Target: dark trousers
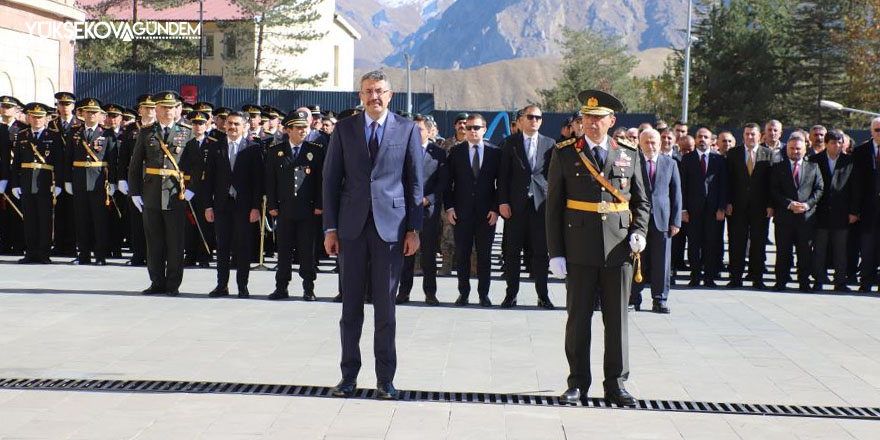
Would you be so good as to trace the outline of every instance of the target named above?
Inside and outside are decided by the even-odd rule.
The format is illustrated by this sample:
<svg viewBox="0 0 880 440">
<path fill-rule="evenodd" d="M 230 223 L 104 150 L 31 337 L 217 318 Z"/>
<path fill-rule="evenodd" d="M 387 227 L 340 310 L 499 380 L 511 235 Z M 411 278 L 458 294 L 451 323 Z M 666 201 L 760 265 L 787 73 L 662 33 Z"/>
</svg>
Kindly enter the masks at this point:
<svg viewBox="0 0 880 440">
<path fill-rule="evenodd" d="M 110 236 L 108 213 L 103 189 L 92 191 L 74 191 L 73 199 L 76 221 L 76 232 L 78 251 L 78 261 L 85 262 L 90 260 L 92 251 L 97 261 L 105 260 L 107 256 Z"/>
<path fill-rule="evenodd" d="M 847 269 L 848 283 L 852 280 L 856 280 L 859 268 L 860 246 L 860 222 L 857 222 L 848 226 L 847 255 Z"/>
<path fill-rule="evenodd" d="M 217 245 L 217 285 L 224 287 L 228 285 L 232 257 L 234 253 L 237 287 L 246 288 L 248 283 L 254 235 L 252 233 L 252 225 L 249 220 L 250 207 L 235 207 L 231 198 L 224 209 L 214 208 L 216 241 Z"/>
<path fill-rule="evenodd" d="M 299 274 L 303 281 L 302 285 L 305 292 L 313 292 L 316 275 L 314 253 L 315 239 L 314 216 L 308 215 L 304 219 L 296 220 L 280 216 L 275 219 L 277 238 L 278 264 L 275 277 L 276 281 L 276 287 L 280 289 L 286 289 L 292 277 L 292 260 L 293 250 L 295 245 L 299 267 Z"/>
<path fill-rule="evenodd" d="M 688 229 L 689 231 L 688 223 L 682 223 L 680 231 L 675 237 L 672 237 L 672 268 L 675 270 L 684 270 L 685 264 L 685 252 L 687 243 Z"/>
<path fill-rule="evenodd" d="M 141 264 L 146 261 L 146 239 L 143 213 L 133 204 L 130 197 L 127 197 L 128 202 L 127 204 L 131 227 L 130 231 L 129 246 L 132 253 L 131 262 Z"/>
<path fill-rule="evenodd" d="M 214 227 L 213 223 L 208 223 L 204 217 L 204 213 L 207 206 L 203 201 L 194 198 L 191 202 L 195 213 L 195 217 L 188 210 L 185 237 L 186 247 L 185 245 L 186 264 L 191 265 L 197 263 L 205 263 L 210 262 L 212 254 L 211 251 L 216 245 Z M 198 232 L 200 226 L 203 236 Z M 206 243 L 208 247 L 206 250 Z"/>
<path fill-rule="evenodd" d="M 53 217 L 52 196 L 49 190 L 37 194 L 21 193 L 21 206 L 24 216 L 24 225 L 26 248 L 26 258 L 40 260 L 49 258 L 52 240 L 52 225 Z"/>
<path fill-rule="evenodd" d="M 437 271 L 436 264 L 436 256 L 439 233 L 440 221 L 438 208 L 433 216 L 424 218 L 422 230 L 419 234 L 420 240 L 420 262 L 423 274 L 423 290 L 425 294 L 435 295 L 437 291 L 436 276 Z M 408 257 L 404 257 L 404 260 L 399 292 L 404 295 L 409 295 L 413 286 L 414 270 L 416 254 Z"/>
<path fill-rule="evenodd" d="M 535 288 L 539 298 L 547 298 L 548 254 L 546 237 L 545 212 L 543 203 L 537 210 L 531 202 L 524 210 L 513 213 L 511 217 L 505 221 L 505 233 L 508 237 L 507 245 L 504 249 L 504 258 L 506 266 L 505 276 L 507 283 L 506 296 L 516 297 L 518 293 L 520 284 L 520 272 L 521 252 L 526 242 L 531 244 L 531 272 L 535 281 Z"/>
<path fill-rule="evenodd" d="M 880 225 L 863 224 L 860 239 L 860 249 L 861 263 L 859 268 L 860 276 L 860 285 L 864 287 L 870 287 L 877 283 L 877 266 L 880 261 L 880 243 L 877 242 L 880 240 Z"/>
<path fill-rule="evenodd" d="M 72 196 L 63 191 L 56 197 L 54 224 L 54 243 L 55 247 L 54 252 L 56 255 L 67 256 L 75 256 L 76 252 L 76 236 L 74 207 Z"/>
<path fill-rule="evenodd" d="M 766 216 L 766 211 L 756 210 L 740 213 L 735 206 L 733 216 L 729 217 L 728 230 L 729 262 L 730 276 L 731 280 L 742 280 L 745 267 L 746 248 L 749 248 L 749 275 L 752 281 L 757 282 L 762 281 L 765 272 L 766 250 L 766 245 L 769 228 L 769 220 Z"/>
<path fill-rule="evenodd" d="M 472 249 L 476 248 L 478 287 L 478 293 L 480 297 L 488 296 L 490 284 L 491 254 L 491 247 L 495 233 L 495 225 L 490 226 L 486 217 L 468 219 L 459 219 L 454 226 L 455 254 L 455 263 L 458 280 L 458 289 L 460 294 L 466 296 L 470 294 L 470 265 Z"/>
<path fill-rule="evenodd" d="M 108 256 L 116 258 L 120 258 L 128 224 L 128 219 L 126 215 L 127 208 L 125 204 L 126 197 L 118 191 L 111 198 L 111 204 L 108 208 L 108 227 L 110 231 L 108 247 Z"/>
<path fill-rule="evenodd" d="M 671 273 L 671 242 L 668 231 L 658 231 L 652 217 L 649 223 L 648 233 L 646 239 L 646 248 L 641 254 L 641 271 L 643 279 L 641 283 L 633 282 L 630 304 L 641 304 L 642 300 L 641 292 L 646 284 L 650 285 L 652 301 L 665 304 L 669 296 Z"/>
<path fill-rule="evenodd" d="M 831 250 L 831 260 L 835 270 L 834 277 L 834 286 L 845 286 L 847 279 L 847 254 L 848 232 L 847 228 L 837 229 L 817 228 L 815 233 L 813 267 L 814 280 L 819 283 L 828 283 L 826 266 L 829 246 Z"/>
<path fill-rule="evenodd" d="M 776 273 L 776 285 L 785 285 L 791 278 L 790 272 L 793 262 L 793 247 L 797 254 L 797 271 L 798 283 L 803 286 L 809 283 L 809 277 L 813 263 L 812 250 L 812 243 L 814 228 L 798 220 L 797 224 L 782 224 L 776 223 L 775 232 L 775 237 L 777 249 L 777 257 L 775 269 Z"/>
<path fill-rule="evenodd" d="M 178 289 L 182 281 L 183 271 L 185 209 L 166 210 L 150 208 L 145 208 L 143 212 L 143 220 L 146 243 L 147 264 L 152 287 L 160 291 L 173 291 Z"/>
<path fill-rule="evenodd" d="M 566 279 L 567 295 L 567 317 L 565 339 L 565 349 L 570 371 L 568 378 L 568 387 L 580 387 L 584 393 L 590 388 L 592 377 L 590 371 L 591 320 L 596 296 L 601 296 L 605 346 L 604 361 L 604 379 L 603 386 L 606 391 L 616 391 L 622 388 L 629 375 L 628 348 L 627 302 L 629 298 L 633 272 L 630 263 L 614 267 L 587 266 L 569 263 L 567 267 L 568 274 Z"/>
<path fill-rule="evenodd" d="M 718 230 L 723 223 L 715 220 L 715 211 L 691 213 L 688 225 L 688 259 L 692 280 L 714 280 L 720 269 L 718 265 L 720 251 L 717 238 Z"/>
<path fill-rule="evenodd" d="M 381 382 L 392 382 L 395 374 L 397 363 L 395 339 L 396 331 L 395 304 L 394 294 L 398 287 L 403 261 L 402 242 L 387 242 L 383 240 L 376 229 L 372 216 L 369 216 L 364 228 L 356 238 L 348 240 L 340 240 L 340 255 L 342 287 L 342 316 L 340 322 L 342 357 L 340 364 L 343 380 L 355 382 L 361 367 L 361 357 L 359 345 L 364 319 L 364 298 L 370 282 L 374 312 L 374 354 L 376 362 L 375 369 L 377 380 Z"/>
<path fill-rule="evenodd" d="M 21 211 L 21 202 L 13 197 L 10 192 L 7 192 L 9 199 L 0 193 L 0 253 L 7 253 L 13 255 L 17 255 L 21 254 L 24 248 L 24 227 L 22 219 L 16 211 L 16 207 Z M 12 206 L 15 202 L 15 207 Z"/>
</svg>

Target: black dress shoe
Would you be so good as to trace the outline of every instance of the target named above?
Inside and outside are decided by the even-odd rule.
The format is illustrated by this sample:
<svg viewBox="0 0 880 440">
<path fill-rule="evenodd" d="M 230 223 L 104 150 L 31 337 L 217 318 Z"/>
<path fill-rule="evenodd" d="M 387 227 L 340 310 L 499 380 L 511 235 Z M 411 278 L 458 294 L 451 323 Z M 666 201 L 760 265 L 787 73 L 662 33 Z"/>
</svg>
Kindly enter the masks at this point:
<svg viewBox="0 0 880 440">
<path fill-rule="evenodd" d="M 335 397 L 342 397 L 347 398 L 353 396 L 356 390 L 356 383 L 352 381 L 353 382 L 348 382 L 344 380 L 340 382 L 335 386 L 331 390 L 331 395 Z"/>
<path fill-rule="evenodd" d="M 159 294 L 163 293 L 163 289 L 160 288 L 156 286 L 151 286 L 146 289 L 144 289 L 141 293 L 144 295 L 148 295 Z"/>
<path fill-rule="evenodd" d="M 313 302 L 317 300 L 317 298 L 313 291 L 305 291 L 303 295 L 303 300 L 309 302 Z"/>
<path fill-rule="evenodd" d="M 776 284 L 775 284 L 772 290 L 778 292 L 782 292 L 786 290 L 786 288 L 785 284 L 782 284 L 778 283 Z"/>
<path fill-rule="evenodd" d="M 336 303 L 342 303 L 343 300 L 341 292 L 333 298 L 333 302 Z"/>
<path fill-rule="evenodd" d="M 652 307 L 652 312 L 656 313 L 665 314 L 669 314 L 670 310 L 668 306 L 664 304 L 658 303 L 654 303 Z"/>
<path fill-rule="evenodd" d="M 289 293 L 286 289 L 282 289 L 276 288 L 267 298 L 270 300 L 277 300 L 289 298 Z"/>
<path fill-rule="evenodd" d="M 700 281 L 697 279 L 692 279 L 688 284 L 689 287 L 699 287 L 700 285 Z"/>
<path fill-rule="evenodd" d="M 377 384 L 377 398 L 384 400 L 397 400 L 399 397 L 399 392 L 395 388 L 391 382 L 381 382 Z"/>
<path fill-rule="evenodd" d="M 586 404 L 587 398 L 586 392 L 582 392 L 581 388 L 573 387 L 567 389 L 559 398 L 560 402 L 564 404 L 575 405 L 579 403 Z"/>
<path fill-rule="evenodd" d="M 247 287 L 239 287 L 238 292 L 238 297 L 241 298 L 249 298 L 249 291 Z"/>
<path fill-rule="evenodd" d="M 50 258 L 48 257 L 46 257 L 39 260 L 40 264 L 52 264 L 52 262 Z"/>
<path fill-rule="evenodd" d="M 743 287 L 743 284 L 741 280 L 732 280 L 725 286 L 728 288 L 739 288 Z"/>
<path fill-rule="evenodd" d="M 551 310 L 555 307 L 551 300 L 547 297 L 545 298 L 539 298 L 537 302 L 537 306 L 544 309 Z"/>
<path fill-rule="evenodd" d="M 228 288 L 225 286 L 217 286 L 207 295 L 210 297 L 219 297 L 228 296 L 229 294 Z"/>
<path fill-rule="evenodd" d="M 434 306 L 438 306 L 440 303 L 436 296 L 437 295 L 432 293 L 430 294 L 426 294 L 426 297 L 425 302 L 427 305 Z"/>
<path fill-rule="evenodd" d="M 175 297 L 179 295 L 179 291 L 178 289 L 174 289 L 166 292 L 167 295 L 173 297 Z"/>
<path fill-rule="evenodd" d="M 468 304 L 468 296 L 466 295 L 460 294 L 454 304 L 457 306 L 467 306 Z"/>
<path fill-rule="evenodd" d="M 501 308 L 506 309 L 511 308 L 517 305 L 517 298 L 518 297 L 509 295 L 505 297 L 500 306 Z"/>
<path fill-rule="evenodd" d="M 868 285 L 860 285 L 859 289 L 857 290 L 860 292 L 871 292 L 871 287 Z"/>
<path fill-rule="evenodd" d="M 92 263 L 90 259 L 76 259 L 78 260 L 74 260 L 72 263 L 76 265 L 91 265 Z"/>
<path fill-rule="evenodd" d="M 20 259 L 19 259 L 17 263 L 20 264 L 32 264 L 37 263 L 41 260 L 39 260 L 35 258 L 25 257 Z"/>
<path fill-rule="evenodd" d="M 847 285 L 843 284 L 842 284 L 835 285 L 834 290 L 834 291 L 839 292 L 851 292 L 851 290 Z"/>
<path fill-rule="evenodd" d="M 713 279 L 706 279 L 705 281 L 704 279 L 703 285 L 706 287 L 714 288 L 718 286 L 717 285 Z"/>
<path fill-rule="evenodd" d="M 98 266 L 106 266 L 107 264 L 107 262 L 103 259 L 98 259 L 100 260 L 96 260 L 95 264 Z"/>
<path fill-rule="evenodd" d="M 397 305 L 408 303 L 410 300 L 409 294 L 406 294 L 400 293 L 396 296 L 395 303 L 395 304 L 399 304 Z"/>
<path fill-rule="evenodd" d="M 489 296 L 481 296 L 479 300 L 479 305 L 482 307 L 490 307 L 493 305 L 488 297 Z"/>
<path fill-rule="evenodd" d="M 812 287 L 808 284 L 810 283 L 802 283 L 804 284 L 799 284 L 799 291 L 805 293 L 809 293 L 813 291 Z"/>
<path fill-rule="evenodd" d="M 638 403 L 636 398 L 631 395 L 624 389 L 621 389 L 613 391 L 606 391 L 604 398 L 605 398 L 606 403 L 612 404 L 623 407 L 635 407 Z"/>
<path fill-rule="evenodd" d="M 210 267 L 210 263 L 207 261 L 203 261 L 198 263 L 198 266 L 202 268 L 208 268 Z"/>
<path fill-rule="evenodd" d="M 759 281 L 753 283 L 752 288 L 756 290 L 764 291 L 768 290 L 767 285 L 761 281 Z"/>
</svg>

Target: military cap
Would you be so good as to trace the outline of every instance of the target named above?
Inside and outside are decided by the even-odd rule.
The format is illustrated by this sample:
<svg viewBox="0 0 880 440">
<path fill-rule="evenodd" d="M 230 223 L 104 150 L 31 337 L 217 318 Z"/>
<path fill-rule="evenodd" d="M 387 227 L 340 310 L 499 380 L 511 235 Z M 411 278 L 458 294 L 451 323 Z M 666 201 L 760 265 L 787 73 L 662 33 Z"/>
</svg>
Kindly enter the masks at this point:
<svg viewBox="0 0 880 440">
<path fill-rule="evenodd" d="M 107 116 L 113 117 L 118 116 L 124 113 L 125 109 L 118 105 L 113 103 L 103 104 L 102 109 L 103 111 L 109 115 Z"/>
<path fill-rule="evenodd" d="M 227 117 L 231 111 L 232 110 L 226 107 L 217 107 L 213 112 L 213 114 L 219 117 Z"/>
<path fill-rule="evenodd" d="M 581 112 L 584 115 L 604 116 L 614 114 L 622 111 L 624 107 L 623 103 L 611 94 L 597 90 L 587 90 L 578 94 L 578 100 L 582 103 Z"/>
<path fill-rule="evenodd" d="M 22 107 L 23 105 L 19 100 L 14 97 L 10 96 L 0 96 L 0 106 L 7 107 L 17 107 L 15 106 Z"/>
<path fill-rule="evenodd" d="M 176 106 L 182 102 L 181 96 L 177 92 L 173 91 L 163 91 L 153 95 L 152 98 L 156 105 L 164 106 L 168 107 L 172 107 Z"/>
<path fill-rule="evenodd" d="M 270 120 L 270 116 L 268 112 L 266 111 L 261 111 L 260 113 L 260 117 L 262 122 L 266 122 Z"/>
<path fill-rule="evenodd" d="M 54 99 L 55 98 L 57 102 L 64 103 L 75 103 L 76 99 L 75 95 L 69 92 L 59 92 L 54 95 Z"/>
<path fill-rule="evenodd" d="M 361 110 L 354 108 L 356 109 L 348 109 L 341 112 L 337 115 L 337 119 L 340 120 L 340 121 L 349 117 L 357 115 L 357 114 L 361 113 Z"/>
<path fill-rule="evenodd" d="M 148 94 L 144 94 L 137 97 L 137 107 L 143 106 L 148 108 L 152 108 L 156 107 L 156 103 L 153 99 L 153 95 Z"/>
<path fill-rule="evenodd" d="M 315 116 L 319 116 L 321 113 L 320 106 L 318 105 L 314 105 L 308 107 L 311 112 L 312 115 Z"/>
<path fill-rule="evenodd" d="M 43 104 L 36 102 L 32 102 L 24 106 L 25 112 L 29 115 L 37 117 L 45 117 L 51 108 Z"/>
<path fill-rule="evenodd" d="M 259 106 L 251 104 L 247 104 L 247 105 L 242 106 L 241 110 L 247 113 L 252 117 L 258 116 L 262 113 L 262 109 Z"/>
<path fill-rule="evenodd" d="M 182 105 L 182 110 L 184 113 L 188 113 L 195 110 L 191 104 L 184 102 Z"/>
<path fill-rule="evenodd" d="M 579 120 L 583 117 L 583 113 L 581 110 L 577 110 L 570 115 L 570 117 L 572 120 L 572 122 Z"/>
<path fill-rule="evenodd" d="M 294 110 L 286 114 L 288 115 L 284 118 L 283 125 L 286 127 L 306 127 L 309 125 L 308 120 L 310 114 L 304 110 Z"/>
<path fill-rule="evenodd" d="M 77 110 L 98 112 L 102 110 L 102 102 L 95 98 L 84 98 L 77 101 L 75 106 Z"/>
<path fill-rule="evenodd" d="M 200 111 L 190 111 L 187 115 L 188 120 L 194 123 L 199 122 L 203 123 L 207 123 L 208 119 L 208 115 L 204 112 Z"/>
<path fill-rule="evenodd" d="M 272 119 L 279 118 L 283 116 L 283 112 L 280 110 L 274 107 L 266 105 L 262 107 L 263 112 L 267 113 L 270 119 Z"/>
<path fill-rule="evenodd" d="M 404 111 L 401 110 L 396 113 L 400 116 L 408 119 L 412 119 L 412 114 L 408 112 Z"/>
<path fill-rule="evenodd" d="M 214 106 L 210 102 L 200 101 L 193 104 L 193 110 L 210 114 L 214 112 Z"/>
<path fill-rule="evenodd" d="M 126 108 L 123 113 L 123 120 L 128 121 L 135 120 L 137 117 L 137 113 L 134 109 Z"/>
<path fill-rule="evenodd" d="M 455 120 L 456 123 L 460 121 L 467 120 L 468 116 L 469 116 L 468 113 L 464 112 L 463 112 L 456 115 Z"/>
<path fill-rule="evenodd" d="M 333 111 L 329 110 L 322 112 L 322 114 L 323 116 L 331 118 L 335 118 L 336 116 Z"/>
</svg>

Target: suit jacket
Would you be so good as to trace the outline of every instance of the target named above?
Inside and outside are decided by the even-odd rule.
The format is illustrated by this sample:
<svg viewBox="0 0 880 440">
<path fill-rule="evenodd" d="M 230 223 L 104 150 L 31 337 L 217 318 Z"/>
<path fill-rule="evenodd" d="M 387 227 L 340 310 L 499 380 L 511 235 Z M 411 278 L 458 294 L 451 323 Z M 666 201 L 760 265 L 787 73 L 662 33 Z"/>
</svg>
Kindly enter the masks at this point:
<svg viewBox="0 0 880 440">
<path fill-rule="evenodd" d="M 659 231 L 668 232 L 670 226 L 681 227 L 681 202 L 682 198 L 680 178 L 677 162 L 671 157 L 659 153 L 656 159 L 656 168 L 653 185 L 651 182 L 648 171 L 647 159 L 642 155 L 641 160 L 643 181 L 645 185 L 647 195 L 651 200 L 651 214 L 655 226 Z"/>
<path fill-rule="evenodd" d="M 833 172 L 829 167 L 827 150 L 816 154 L 809 158 L 809 162 L 814 163 L 818 166 L 821 173 L 824 187 L 823 194 L 818 204 L 816 214 L 818 227 L 825 229 L 844 229 L 848 227 L 850 214 L 857 215 L 858 209 L 857 201 L 860 188 L 852 183 L 854 179 L 854 167 L 852 155 L 839 154 Z"/>
<path fill-rule="evenodd" d="M 681 183 L 683 196 L 682 203 L 682 210 L 688 212 L 690 216 L 714 215 L 717 210 L 726 210 L 728 197 L 727 168 L 724 157 L 710 151 L 706 175 L 703 175 L 699 154 L 696 150 L 687 154 L 682 158 L 681 167 Z"/>
<path fill-rule="evenodd" d="M 147 168 L 175 170 L 172 162 L 163 152 L 160 142 L 163 136 L 159 122 L 155 122 L 142 128 L 138 131 L 130 164 L 128 176 L 131 196 L 142 196 L 145 208 L 166 210 L 185 209 L 187 205 L 185 201 L 179 199 L 180 187 L 178 177 L 169 177 L 147 173 Z M 175 122 L 170 127 L 168 139 L 164 141 L 169 151 L 176 161 L 181 172 L 189 174 L 197 158 L 196 150 L 186 147 L 187 143 L 192 137 L 192 131 L 191 126 L 184 122 Z"/>
<path fill-rule="evenodd" d="M 293 157 L 292 147 L 286 138 L 270 147 L 265 162 L 265 181 L 267 200 L 267 210 L 279 209 L 279 218 L 298 220 L 314 217 L 314 209 L 323 209 L 322 198 L 322 172 L 324 157 L 324 149 L 319 145 L 308 141 L 304 141 L 296 158 Z"/>
<path fill-rule="evenodd" d="M 770 190 L 774 208 L 774 223 L 783 226 L 794 226 L 806 223 L 812 224 L 816 213 L 818 204 L 823 194 L 824 184 L 818 165 L 802 160 L 802 166 L 799 172 L 799 186 L 795 186 L 790 160 L 786 159 L 774 165 L 772 173 Z M 804 213 L 796 215 L 788 209 L 789 204 L 794 201 L 806 203 L 810 208 Z"/>
<path fill-rule="evenodd" d="M 208 170 L 208 161 L 211 157 L 211 153 L 213 146 L 220 141 L 214 136 L 209 134 L 205 136 L 201 142 L 197 139 L 193 138 L 187 143 L 187 147 L 196 151 L 195 160 L 190 171 L 191 179 L 188 186 L 191 190 L 195 192 L 195 199 L 204 202 L 209 197 L 210 193 L 207 176 Z"/>
<path fill-rule="evenodd" d="M 9 188 L 19 187 L 24 194 L 35 194 L 49 192 L 52 185 L 60 185 L 64 180 L 63 164 L 64 160 L 64 151 L 63 142 L 59 133 L 51 131 L 47 128 L 43 129 L 39 137 L 35 137 L 30 128 L 17 132 L 12 149 L 13 158 Z M 54 171 L 45 169 L 25 168 L 21 164 L 30 163 L 42 163 L 34 151 L 38 152 L 46 162 L 46 164 L 54 167 Z"/>
<path fill-rule="evenodd" d="M 773 161 L 773 152 L 765 146 L 756 146 L 753 172 L 750 176 L 748 171 L 745 146 L 741 145 L 733 148 L 728 152 L 727 161 L 729 197 L 728 203 L 732 204 L 734 215 L 750 213 L 758 213 L 762 216 L 766 216 L 766 208 L 770 207 L 771 203 L 768 189 Z"/>
<path fill-rule="evenodd" d="M 437 205 L 442 201 L 443 193 L 448 184 L 448 176 L 446 162 L 446 152 L 434 143 L 430 141 L 425 148 L 423 162 L 424 182 L 423 197 L 427 199 L 429 203 L 425 206 L 423 211 L 425 218 L 429 218 L 440 212 Z"/>
<path fill-rule="evenodd" d="M 490 211 L 498 212 L 498 180 L 502 154 L 501 149 L 490 143 L 483 141 L 483 156 L 478 177 L 474 177 L 472 169 L 470 147 L 466 141 L 453 146 L 447 159 L 447 165 L 450 179 L 444 195 L 445 209 L 454 209 L 458 219 L 463 221 L 474 218 L 485 219 Z"/>
<path fill-rule="evenodd" d="M 860 223 L 865 227 L 872 228 L 880 222 L 880 170 L 878 170 L 878 162 L 872 139 L 854 148 L 852 155 L 855 175 L 855 186 L 861 189 L 857 198 L 857 208 L 860 218 Z"/>
<path fill-rule="evenodd" d="M 522 133 L 509 136 L 502 145 L 502 152 L 501 167 L 499 173 L 499 189 L 498 200 L 499 204 L 509 204 L 513 213 L 520 212 L 526 208 L 529 202 L 528 198 L 531 191 L 534 198 L 534 209 L 538 208 L 545 203 L 547 190 L 547 173 L 549 169 L 550 157 L 554 148 L 555 144 L 551 138 L 538 134 L 536 150 L 535 167 L 531 167 L 525 147 L 525 139 Z"/>
<path fill-rule="evenodd" d="M 253 209 L 261 209 L 264 177 L 260 174 L 264 173 L 261 145 L 244 137 L 240 142 L 234 168 L 229 160 L 229 139 L 223 143 L 212 143 L 208 155 L 206 179 L 208 196 L 206 202 L 207 208 L 215 208 L 219 210 L 228 210 L 230 188 L 235 188 L 236 195 L 232 207 L 238 211 L 249 211 Z"/>
<path fill-rule="evenodd" d="M 70 145 L 65 165 L 66 181 L 71 182 L 75 192 L 85 191 L 89 192 L 96 191 L 104 191 L 106 182 L 115 184 L 117 179 L 117 161 L 118 151 L 116 143 L 116 137 L 112 130 L 106 129 L 98 125 L 91 136 L 87 136 L 85 125 L 72 134 L 70 140 Z M 94 158 L 89 153 L 86 146 L 90 149 L 99 162 L 107 162 L 107 167 L 91 167 L 87 168 L 74 166 L 74 162 L 95 162 Z"/>
<path fill-rule="evenodd" d="M 415 123 L 388 111 L 377 156 L 373 164 L 370 158 L 365 131 L 365 117 L 364 113 L 339 121 L 335 128 L 325 154 L 323 198 L 324 206 L 323 221 L 325 230 L 336 229 L 341 239 L 354 239 L 362 232 L 371 211 L 379 235 L 385 242 L 396 242 L 401 240 L 407 230 L 420 230 L 423 219 L 422 211 L 423 185 L 423 156 L 420 133 Z"/>
</svg>

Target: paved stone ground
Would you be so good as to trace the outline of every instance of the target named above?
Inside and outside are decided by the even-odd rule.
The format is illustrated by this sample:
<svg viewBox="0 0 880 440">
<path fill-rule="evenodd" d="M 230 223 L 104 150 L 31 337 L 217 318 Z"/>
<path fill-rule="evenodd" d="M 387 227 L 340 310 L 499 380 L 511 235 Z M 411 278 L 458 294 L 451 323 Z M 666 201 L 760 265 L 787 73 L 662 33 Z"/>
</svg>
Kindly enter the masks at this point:
<svg viewBox="0 0 880 440">
<path fill-rule="evenodd" d="M 251 300 L 206 298 L 215 281 L 214 269 L 187 269 L 180 298 L 141 296 L 138 291 L 148 285 L 146 269 L 115 265 L 102 268 L 65 265 L 17 266 L 9 256 L 0 259 L 0 378 L 19 377 L 188 380 L 333 385 L 339 380 L 338 305 L 329 300 L 336 292 L 336 275 L 320 273 L 317 285 L 318 303 L 264 301 L 274 286 L 272 271 L 251 273 Z M 880 422 L 866 421 L 454 403 L 400 402 L 273 396 L 107 393 L 0 390 L 0 439 L 245 439 L 254 438 L 355 439 L 472 438 L 476 439 L 685 438 L 861 438 L 880 439 Z M 672 292 L 672 314 L 630 313 L 631 393 L 643 399 L 880 407 L 880 298 L 876 295 L 811 294 L 689 289 Z M 564 389 L 567 370 L 563 347 L 565 312 L 537 310 L 532 286 L 525 283 L 517 310 L 448 307 L 456 296 L 454 278 L 441 278 L 439 296 L 444 306 L 433 308 L 418 303 L 397 308 L 399 369 L 395 383 L 400 389 L 558 395 Z M 362 346 L 365 366 L 358 381 L 363 388 L 375 385 L 369 305 Z M 602 340 L 594 337 L 594 396 L 600 396 Z M 564 305 L 564 285 L 552 284 L 551 297 L 558 307 Z M 503 282 L 495 279 L 490 294 L 496 305 L 503 297 Z M 594 317 L 594 332 L 601 332 L 601 319 Z"/>
</svg>

